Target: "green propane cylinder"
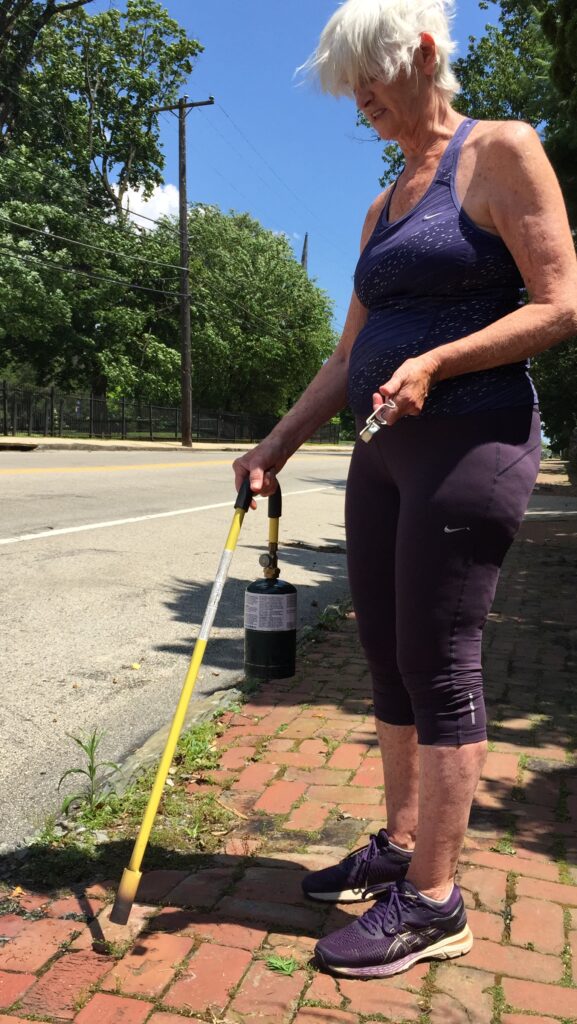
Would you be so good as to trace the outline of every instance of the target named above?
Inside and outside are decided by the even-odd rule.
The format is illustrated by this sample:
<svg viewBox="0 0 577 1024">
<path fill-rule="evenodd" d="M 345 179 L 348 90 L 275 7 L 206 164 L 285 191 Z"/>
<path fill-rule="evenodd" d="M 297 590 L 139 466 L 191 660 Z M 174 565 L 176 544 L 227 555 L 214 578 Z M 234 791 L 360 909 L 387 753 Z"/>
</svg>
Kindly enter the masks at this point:
<svg viewBox="0 0 577 1024">
<path fill-rule="evenodd" d="M 259 579 L 249 585 L 245 593 L 245 672 L 248 677 L 261 680 L 286 678 L 294 676 L 296 671 L 296 648 L 297 592 L 295 586 L 278 579 Z"/>
<path fill-rule="evenodd" d="M 260 579 L 249 585 L 245 593 L 244 623 L 245 627 L 245 673 L 247 677 L 260 680 L 288 678 L 295 675 L 296 663 L 297 591 L 294 586 L 279 579 L 278 550 L 279 521 L 282 513 L 282 499 L 280 485 L 268 501 L 269 537 L 268 553 L 260 556 L 259 561 L 264 571 L 264 579 Z"/>
</svg>

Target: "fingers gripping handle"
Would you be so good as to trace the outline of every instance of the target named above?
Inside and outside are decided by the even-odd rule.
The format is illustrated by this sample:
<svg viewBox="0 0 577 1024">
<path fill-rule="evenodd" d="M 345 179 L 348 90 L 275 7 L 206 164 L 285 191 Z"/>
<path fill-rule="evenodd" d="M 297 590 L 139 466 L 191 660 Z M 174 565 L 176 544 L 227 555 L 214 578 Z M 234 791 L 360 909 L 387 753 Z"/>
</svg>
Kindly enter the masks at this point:
<svg viewBox="0 0 577 1024">
<path fill-rule="evenodd" d="M 250 479 L 246 477 L 241 486 L 238 492 L 236 501 L 234 505 L 235 509 L 240 509 L 246 513 L 250 507 L 251 501 L 254 496 L 250 486 Z M 268 517 L 271 519 L 279 519 L 282 513 L 282 497 L 280 485 L 277 482 L 277 489 L 268 499 Z"/>
</svg>

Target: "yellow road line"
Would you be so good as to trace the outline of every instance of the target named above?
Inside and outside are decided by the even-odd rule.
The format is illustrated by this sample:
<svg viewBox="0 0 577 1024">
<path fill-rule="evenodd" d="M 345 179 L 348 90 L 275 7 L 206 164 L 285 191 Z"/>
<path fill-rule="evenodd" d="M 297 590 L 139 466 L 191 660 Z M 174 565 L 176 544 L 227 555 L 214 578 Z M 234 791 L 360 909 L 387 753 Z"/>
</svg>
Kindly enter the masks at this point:
<svg viewBox="0 0 577 1024">
<path fill-rule="evenodd" d="M 28 475 L 58 473 L 87 473 L 110 472 L 119 472 L 130 470 L 175 469 L 197 469 L 204 466 L 232 465 L 232 460 L 212 460 L 190 463 L 169 463 L 130 464 L 107 466 L 88 466 L 72 467 L 68 466 L 7 468 L 0 469 L 0 475 Z"/>
</svg>

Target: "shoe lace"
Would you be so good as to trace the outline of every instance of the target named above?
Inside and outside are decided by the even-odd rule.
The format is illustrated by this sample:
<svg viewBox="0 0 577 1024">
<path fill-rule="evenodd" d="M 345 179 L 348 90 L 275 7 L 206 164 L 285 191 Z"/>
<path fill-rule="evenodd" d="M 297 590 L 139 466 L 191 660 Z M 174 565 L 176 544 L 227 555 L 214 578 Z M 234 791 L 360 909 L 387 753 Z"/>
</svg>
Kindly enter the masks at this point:
<svg viewBox="0 0 577 1024">
<path fill-rule="evenodd" d="M 352 880 L 354 885 L 359 888 L 364 888 L 368 879 L 368 876 L 371 863 L 381 852 L 381 847 L 377 835 L 372 834 L 367 845 L 349 855 L 356 860 L 356 865 L 353 874 Z"/>
<path fill-rule="evenodd" d="M 377 902 L 359 919 L 359 923 L 373 936 L 382 933 L 389 936 L 394 935 L 398 932 L 403 922 L 403 914 L 408 908 L 410 901 L 415 901 L 418 897 L 393 884 L 366 889 L 363 894 L 364 898 L 377 896 Z"/>
</svg>

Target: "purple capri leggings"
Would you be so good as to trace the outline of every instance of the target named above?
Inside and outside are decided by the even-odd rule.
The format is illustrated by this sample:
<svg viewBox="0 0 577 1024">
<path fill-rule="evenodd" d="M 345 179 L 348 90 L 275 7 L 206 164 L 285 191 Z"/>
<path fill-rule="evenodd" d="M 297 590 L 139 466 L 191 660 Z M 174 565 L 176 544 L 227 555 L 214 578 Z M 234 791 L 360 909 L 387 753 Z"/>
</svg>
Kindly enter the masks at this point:
<svg viewBox="0 0 577 1024">
<path fill-rule="evenodd" d="M 367 444 L 359 440 L 355 445 L 347 484 L 346 513 L 349 580 L 360 636 L 372 676 L 376 719 L 395 725 L 415 725 L 420 745 L 455 746 L 477 742 L 487 738 L 481 659 L 482 632 L 494 598 L 501 565 L 524 515 L 537 476 L 541 449 L 539 412 L 522 407 L 450 417 L 404 418 L 391 428 L 384 428 Z"/>
</svg>

